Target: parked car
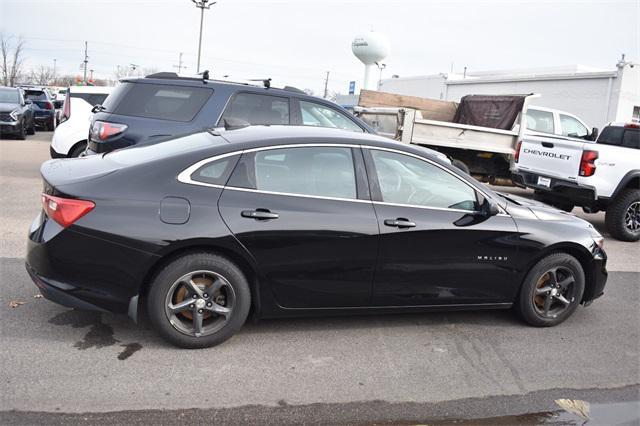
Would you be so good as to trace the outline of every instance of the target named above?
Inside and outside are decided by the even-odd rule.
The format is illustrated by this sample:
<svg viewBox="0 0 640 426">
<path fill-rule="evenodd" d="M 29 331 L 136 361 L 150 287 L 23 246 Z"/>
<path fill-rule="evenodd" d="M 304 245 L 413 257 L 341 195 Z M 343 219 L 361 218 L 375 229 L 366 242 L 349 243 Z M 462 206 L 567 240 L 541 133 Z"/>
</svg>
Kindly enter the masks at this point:
<svg viewBox="0 0 640 426">
<path fill-rule="evenodd" d="M 27 134 L 31 135 L 35 133 L 35 128 L 34 113 L 31 107 L 31 101 L 25 98 L 23 93 L 19 88 L 9 87 L 0 87 L 0 136 L 13 135 L 22 140 L 26 139 Z"/>
<path fill-rule="evenodd" d="M 61 111 L 60 122 L 53 135 L 50 150 L 51 158 L 70 157 L 78 157 L 86 148 L 93 106 L 98 105 L 103 103 L 109 94 L 113 91 L 113 87 L 87 86 L 70 86 L 62 97 L 64 101 Z"/>
<path fill-rule="evenodd" d="M 165 339 L 181 347 L 207 347 L 223 342 L 239 330 L 251 310 L 256 317 L 271 317 L 320 314 L 457 309 L 516 308 L 527 323 L 536 326 L 553 326 L 567 319 L 581 303 L 588 304 L 603 293 L 607 275 L 602 236 L 586 221 L 535 202 L 502 196 L 423 149 L 361 132 L 291 126 L 253 126 L 233 131 L 197 133 L 150 145 L 140 145 L 102 155 L 70 160 L 50 160 L 41 167 L 44 184 L 43 209 L 30 227 L 26 268 L 44 296 L 66 306 L 128 313 L 135 319 L 143 303 L 155 328 Z"/>
<path fill-rule="evenodd" d="M 33 104 L 34 116 L 36 125 L 42 127 L 46 130 L 51 131 L 55 130 L 56 124 L 55 109 L 51 96 L 46 88 L 28 87 L 23 88 L 26 99 L 30 100 Z"/>
<path fill-rule="evenodd" d="M 587 212 L 607 211 L 605 217 L 607 228 L 614 238 L 624 241 L 640 241 L 640 125 L 631 123 L 610 123 L 603 130 L 596 142 L 581 142 L 574 140 L 563 139 L 525 138 L 519 146 L 514 165 L 514 183 L 536 190 L 537 199 L 568 211 L 572 210 L 575 206 L 580 206 Z"/>
<path fill-rule="evenodd" d="M 170 136 L 217 127 L 232 128 L 248 124 L 271 125 L 304 125 L 339 128 L 360 132 L 374 132 L 369 126 L 336 104 L 326 100 L 310 96 L 295 88 L 287 87 L 280 89 L 271 87 L 268 79 L 263 86 L 228 82 L 179 77 L 174 73 L 157 73 L 144 78 L 124 79 L 93 116 L 87 154 L 100 153 L 140 143 L 151 143 L 165 139 Z"/>
</svg>

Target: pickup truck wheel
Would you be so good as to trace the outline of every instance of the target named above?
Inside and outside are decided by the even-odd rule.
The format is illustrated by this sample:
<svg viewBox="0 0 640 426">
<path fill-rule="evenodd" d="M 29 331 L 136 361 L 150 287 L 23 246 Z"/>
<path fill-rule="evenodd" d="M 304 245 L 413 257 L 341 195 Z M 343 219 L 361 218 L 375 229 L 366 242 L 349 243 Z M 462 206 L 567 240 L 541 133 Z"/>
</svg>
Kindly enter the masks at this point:
<svg viewBox="0 0 640 426">
<path fill-rule="evenodd" d="M 554 326 L 564 321 L 573 314 L 582 299 L 585 285 L 585 276 L 581 264 L 571 255 L 564 253 L 552 253 L 539 261 L 531 268 L 524 281 L 516 305 L 517 310 L 524 321 L 533 326 L 542 327 Z"/>
<path fill-rule="evenodd" d="M 462 161 L 457 159 L 452 159 L 451 164 L 460 170 L 467 174 L 470 174 L 470 170 L 466 164 Z"/>
<path fill-rule="evenodd" d="M 612 236 L 617 239 L 623 241 L 636 241 L 640 240 L 640 190 L 632 189 L 625 189 L 616 197 L 606 211 L 605 219 L 607 228 Z"/>
</svg>

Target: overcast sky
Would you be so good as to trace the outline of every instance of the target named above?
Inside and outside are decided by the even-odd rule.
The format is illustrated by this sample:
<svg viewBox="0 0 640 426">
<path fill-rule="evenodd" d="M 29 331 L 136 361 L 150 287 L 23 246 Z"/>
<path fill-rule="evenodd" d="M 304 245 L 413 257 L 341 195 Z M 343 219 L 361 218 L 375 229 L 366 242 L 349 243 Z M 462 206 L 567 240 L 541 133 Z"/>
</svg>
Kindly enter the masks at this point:
<svg viewBox="0 0 640 426">
<path fill-rule="evenodd" d="M 351 53 L 351 40 L 359 33 L 372 29 L 385 34 L 390 39 L 391 49 L 384 76 L 395 74 L 402 76 L 449 72 L 452 66 L 459 73 L 465 65 L 471 71 L 568 65 L 579 64 L 612 70 L 621 53 L 627 53 L 627 60 L 640 61 L 640 0 L 581 1 L 497 1 L 325 0 L 219 0 L 205 15 L 202 69 L 210 69 L 214 77 L 229 75 L 231 79 L 272 77 L 276 86 L 291 85 L 321 92 L 326 71 L 331 71 L 329 89 L 345 93 L 350 80 L 362 81 L 363 67 Z M 7 35 L 22 36 L 26 42 L 27 67 L 52 64 L 55 57 L 58 72 L 79 75 L 85 40 L 89 43 L 89 66 L 97 77 L 112 77 L 117 66 L 137 65 L 162 70 L 175 70 L 180 52 L 189 72 L 195 72 L 200 11 L 188 0 L 0 0 L 0 29 Z"/>
</svg>

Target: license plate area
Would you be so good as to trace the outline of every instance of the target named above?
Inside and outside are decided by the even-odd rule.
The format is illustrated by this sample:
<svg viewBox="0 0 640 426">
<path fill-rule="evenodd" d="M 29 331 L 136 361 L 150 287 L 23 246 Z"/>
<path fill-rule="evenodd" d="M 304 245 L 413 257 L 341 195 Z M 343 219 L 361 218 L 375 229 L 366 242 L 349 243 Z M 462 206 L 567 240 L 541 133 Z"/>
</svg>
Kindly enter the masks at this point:
<svg viewBox="0 0 640 426">
<path fill-rule="evenodd" d="M 551 179 L 545 177 L 539 176 L 537 180 L 537 184 L 544 187 L 549 188 L 551 183 Z"/>
</svg>

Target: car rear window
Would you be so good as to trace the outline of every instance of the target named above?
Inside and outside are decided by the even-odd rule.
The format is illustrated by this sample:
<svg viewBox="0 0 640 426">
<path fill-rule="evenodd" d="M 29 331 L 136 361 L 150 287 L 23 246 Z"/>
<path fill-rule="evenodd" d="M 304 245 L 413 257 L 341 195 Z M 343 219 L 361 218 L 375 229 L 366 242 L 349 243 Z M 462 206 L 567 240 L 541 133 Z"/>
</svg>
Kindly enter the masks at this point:
<svg viewBox="0 0 640 426">
<path fill-rule="evenodd" d="M 212 89 L 201 87 L 194 87 L 127 82 L 120 85 L 105 101 L 103 105 L 106 111 L 116 114 L 157 119 L 185 122 L 191 121 L 207 101 L 213 93 Z"/>
<path fill-rule="evenodd" d="M 25 97 L 30 100 L 35 101 L 44 101 L 48 100 L 48 99 L 46 95 L 43 91 L 36 91 L 28 90 L 26 91 L 25 92 Z"/>
</svg>

